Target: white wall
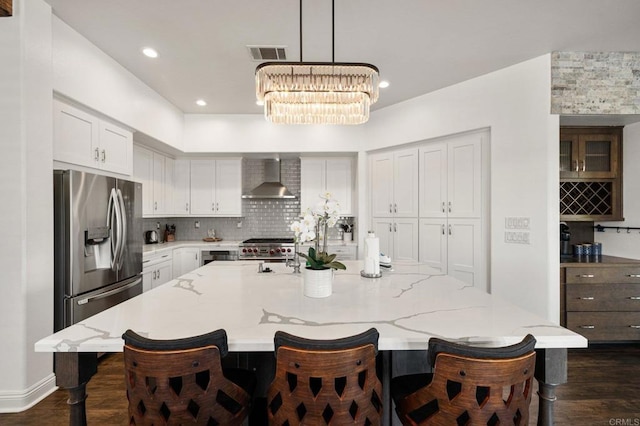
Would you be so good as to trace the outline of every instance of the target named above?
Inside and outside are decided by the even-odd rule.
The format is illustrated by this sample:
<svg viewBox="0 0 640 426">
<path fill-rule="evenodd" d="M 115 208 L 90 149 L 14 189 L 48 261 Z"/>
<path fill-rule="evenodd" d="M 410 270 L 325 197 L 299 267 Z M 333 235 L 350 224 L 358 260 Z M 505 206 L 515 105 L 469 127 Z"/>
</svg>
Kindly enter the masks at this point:
<svg viewBox="0 0 640 426">
<path fill-rule="evenodd" d="M 52 189 L 51 22 L 50 6 L 40 0 L 16 0 L 14 4 L 14 17 L 0 19 L 0 55 L 2 62 L 0 69 L 0 138 L 3 152 L 0 169 L 0 191 L 3 202 L 1 221 L 3 228 L 0 250 L 0 269 L 3 273 L 0 292 L 0 411 L 12 411 L 30 406 L 41 397 L 54 389 L 51 354 L 34 352 L 33 345 L 37 340 L 53 331 L 53 270 Z"/>
<path fill-rule="evenodd" d="M 58 18 L 53 16 L 53 87 L 55 91 L 134 129 L 177 149 L 182 149 L 183 113 L 119 64 Z"/>
<path fill-rule="evenodd" d="M 366 149 L 371 150 L 434 138 L 471 130 L 489 127 L 491 131 L 490 175 L 490 272 L 491 292 L 557 323 L 559 318 L 559 287 L 557 250 L 558 196 L 558 117 L 550 115 L 550 54 L 383 109 L 375 113 L 365 128 Z M 531 245 L 508 244 L 504 242 L 505 218 L 512 216 L 531 218 Z"/>
<path fill-rule="evenodd" d="M 625 221 L 617 222 L 595 222 L 601 223 L 605 226 L 640 227 L 640 169 L 638 165 L 640 161 L 640 123 L 624 126 L 623 133 L 623 212 Z M 608 230 L 604 232 L 594 232 L 594 240 L 603 244 L 603 254 L 636 259 L 640 259 L 640 233 L 637 229 L 627 234 L 625 230 L 618 234 L 615 230 Z"/>
<path fill-rule="evenodd" d="M 262 114 L 231 115 L 187 114 L 185 118 L 184 145 L 184 152 L 242 152 L 251 153 L 274 152 L 355 152 L 359 150 L 362 142 L 363 126 L 324 126 L 320 125 L 310 126 L 303 125 L 297 126 L 274 125 L 268 122 Z"/>
</svg>

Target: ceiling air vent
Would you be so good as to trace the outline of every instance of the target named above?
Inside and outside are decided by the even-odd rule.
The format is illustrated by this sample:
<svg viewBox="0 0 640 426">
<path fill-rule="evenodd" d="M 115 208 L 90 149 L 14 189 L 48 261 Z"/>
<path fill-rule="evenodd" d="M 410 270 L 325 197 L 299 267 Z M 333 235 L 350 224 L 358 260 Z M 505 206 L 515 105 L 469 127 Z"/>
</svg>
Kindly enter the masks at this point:
<svg viewBox="0 0 640 426">
<path fill-rule="evenodd" d="M 251 55 L 251 56 L 254 61 L 287 61 L 286 55 L 285 48 L 287 46 L 247 46 Z"/>
</svg>

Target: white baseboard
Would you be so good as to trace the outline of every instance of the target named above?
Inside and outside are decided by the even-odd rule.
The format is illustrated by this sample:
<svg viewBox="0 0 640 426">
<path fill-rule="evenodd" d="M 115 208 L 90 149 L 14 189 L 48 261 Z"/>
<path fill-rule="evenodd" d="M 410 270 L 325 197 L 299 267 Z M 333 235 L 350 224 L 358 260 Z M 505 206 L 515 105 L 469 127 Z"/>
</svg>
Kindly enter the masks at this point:
<svg viewBox="0 0 640 426">
<path fill-rule="evenodd" d="M 46 397 L 58 389 L 55 383 L 55 374 L 51 373 L 51 374 L 22 392 L 18 391 L 4 391 L 0 392 L 0 413 L 14 413 L 24 411 L 32 407 Z"/>
</svg>

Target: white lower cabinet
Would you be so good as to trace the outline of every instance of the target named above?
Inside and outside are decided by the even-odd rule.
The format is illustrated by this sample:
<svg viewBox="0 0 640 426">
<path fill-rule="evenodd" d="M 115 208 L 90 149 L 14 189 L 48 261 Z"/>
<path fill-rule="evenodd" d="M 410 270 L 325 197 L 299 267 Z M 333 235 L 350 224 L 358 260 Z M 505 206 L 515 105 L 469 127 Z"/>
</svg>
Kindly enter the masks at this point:
<svg viewBox="0 0 640 426">
<path fill-rule="evenodd" d="M 455 219 L 423 218 L 420 222 L 420 246 L 419 250 L 420 256 L 420 261 L 426 263 L 444 273 L 455 277 L 470 285 L 481 288 L 485 287 L 483 276 L 481 254 L 481 224 L 480 219 Z"/>
<path fill-rule="evenodd" d="M 201 248 L 191 247 L 181 247 L 173 250 L 173 277 L 176 278 L 188 273 L 200 267 L 201 260 L 200 255 Z"/>
<path fill-rule="evenodd" d="M 392 261 L 418 261 L 418 219 L 414 218 L 373 218 L 373 227 L 375 234 L 380 239 L 380 252 L 390 257 Z"/>
<path fill-rule="evenodd" d="M 338 261 L 353 260 L 357 260 L 357 245 L 329 245 L 328 250 L 330 254 L 336 254 L 336 260 Z"/>
<path fill-rule="evenodd" d="M 173 270 L 172 253 L 170 252 L 154 255 L 153 255 L 143 260 L 143 269 L 142 273 L 143 279 L 143 292 L 153 289 L 173 279 Z"/>
</svg>

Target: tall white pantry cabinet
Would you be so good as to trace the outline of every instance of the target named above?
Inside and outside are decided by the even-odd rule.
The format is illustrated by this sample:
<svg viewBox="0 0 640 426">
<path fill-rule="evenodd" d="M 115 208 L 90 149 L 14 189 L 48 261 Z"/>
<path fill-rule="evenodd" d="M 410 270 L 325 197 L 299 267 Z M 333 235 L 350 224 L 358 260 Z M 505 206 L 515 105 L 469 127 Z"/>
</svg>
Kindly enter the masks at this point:
<svg viewBox="0 0 640 426">
<path fill-rule="evenodd" d="M 479 131 L 416 144 L 414 148 L 371 154 L 370 161 L 372 227 L 380 239 L 380 250 L 395 260 L 418 260 L 478 288 L 486 289 L 486 249 L 484 241 L 483 224 L 485 220 L 483 197 L 485 191 L 484 150 L 488 149 L 489 131 Z"/>
<path fill-rule="evenodd" d="M 372 227 L 376 235 L 380 240 L 380 251 L 394 260 L 418 260 L 418 148 L 397 151 L 378 153 L 371 156 L 370 169 L 371 194 L 372 206 Z"/>
<path fill-rule="evenodd" d="M 483 140 L 488 140 L 488 132 L 474 132 L 426 144 L 420 148 L 420 260 L 441 271 L 476 287 L 486 289 L 485 265 L 486 259 L 483 241 L 483 204 L 482 200 L 483 188 Z"/>
</svg>

